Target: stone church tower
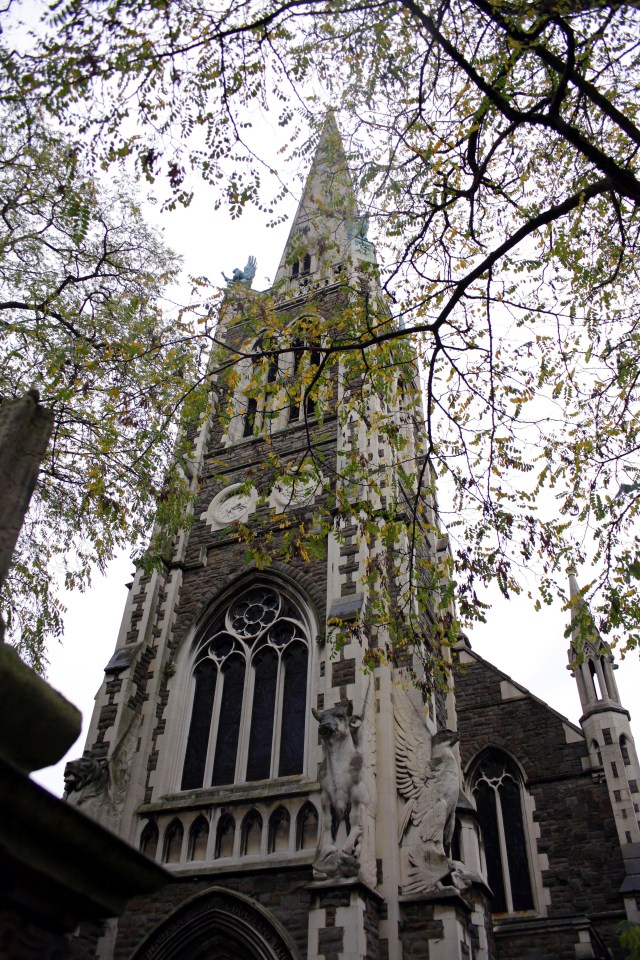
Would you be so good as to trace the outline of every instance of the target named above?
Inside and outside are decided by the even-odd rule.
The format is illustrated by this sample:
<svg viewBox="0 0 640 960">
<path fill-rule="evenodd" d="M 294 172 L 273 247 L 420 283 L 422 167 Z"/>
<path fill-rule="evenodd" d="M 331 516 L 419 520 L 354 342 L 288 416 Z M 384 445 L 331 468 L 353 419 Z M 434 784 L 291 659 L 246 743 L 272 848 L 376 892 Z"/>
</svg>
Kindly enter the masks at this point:
<svg viewBox="0 0 640 960">
<path fill-rule="evenodd" d="M 422 698 L 401 666 L 382 663 L 369 651 L 385 649 L 385 629 L 366 618 L 376 599 L 368 572 L 384 548 L 360 536 L 356 518 L 336 514 L 334 489 L 354 448 L 378 480 L 369 493 L 374 508 L 406 494 L 418 473 L 422 445 L 419 391 L 410 383 L 392 416 L 404 439 L 402 481 L 391 442 L 329 412 L 317 418 L 312 396 L 243 389 L 259 380 L 251 355 L 262 334 L 250 282 L 256 266 L 251 262 L 230 280 L 217 335 L 238 356 L 235 392 L 212 382 L 231 415 L 225 423 L 211 418 L 193 432 L 192 476 L 198 498 L 192 526 L 181 535 L 172 559 L 161 572 L 135 575 L 114 654 L 98 694 L 84 758 L 70 766 L 69 799 L 166 867 L 173 879 L 158 896 L 131 904 L 128 914 L 107 926 L 83 955 L 141 960 L 460 960 L 531 955 L 500 929 L 502 948 L 496 945 L 487 872 L 502 889 L 499 912 L 505 919 L 549 917 L 554 905 L 544 880 L 550 857 L 538 850 L 533 806 L 519 795 L 527 788 L 527 771 L 503 736 L 478 743 L 478 755 L 460 754 L 457 706 L 452 692 Z M 333 317 L 365 296 L 381 302 L 373 246 L 357 208 L 335 122 L 328 117 L 271 293 L 281 328 L 267 335 L 287 344 L 287 324 L 303 315 Z M 306 558 L 291 548 L 286 563 L 279 547 L 294 525 L 304 526 L 318 509 L 327 517 L 325 552 Z M 503 854 L 512 843 L 523 847 L 504 883 L 482 844 L 482 810 L 494 824 L 497 802 Z M 466 689 L 469 742 L 488 723 L 468 683 L 476 661 L 463 641 L 454 655 L 461 689 Z M 300 341 L 263 366 L 266 384 L 283 381 L 300 363 L 319 364 L 312 347 Z M 438 534 L 435 499 L 426 497 L 429 531 L 424 546 L 436 560 L 447 551 L 446 538 Z M 590 951 L 590 933 L 569 923 L 562 943 L 577 957 L 611 956 Z M 271 563 L 250 561 L 240 532 L 254 529 L 271 544 Z M 550 923 L 541 957 L 569 956 Z M 577 771 L 589 750 L 579 729 L 568 726 Z M 339 370 L 335 371 L 336 409 L 352 386 Z M 289 481 L 273 479 L 273 457 L 289 468 Z M 338 651 L 331 642 L 331 625 L 344 625 Z M 491 778 L 498 766 L 509 791 L 500 792 Z M 367 401 L 373 417 L 380 402 L 373 394 Z M 423 611 L 427 632 L 434 612 Z"/>
</svg>

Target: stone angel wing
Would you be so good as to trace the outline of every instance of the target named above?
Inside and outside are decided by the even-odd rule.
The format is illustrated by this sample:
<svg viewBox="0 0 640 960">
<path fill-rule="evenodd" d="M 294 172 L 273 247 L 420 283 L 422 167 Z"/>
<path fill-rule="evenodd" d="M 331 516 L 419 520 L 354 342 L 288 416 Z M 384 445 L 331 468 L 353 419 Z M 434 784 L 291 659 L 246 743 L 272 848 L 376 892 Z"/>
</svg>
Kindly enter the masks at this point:
<svg viewBox="0 0 640 960">
<path fill-rule="evenodd" d="M 257 264 L 257 260 L 255 256 L 249 256 L 246 266 L 244 267 L 243 274 L 245 280 L 250 287 L 252 281 L 256 274 Z"/>
<path fill-rule="evenodd" d="M 432 776 L 431 767 L 431 739 L 423 718 L 419 711 L 405 694 L 401 699 L 395 692 L 393 698 L 396 723 L 396 783 L 398 791 L 406 801 L 399 832 L 399 840 L 404 835 L 410 818 L 418 824 L 424 815 L 426 786 Z"/>
<path fill-rule="evenodd" d="M 376 751 L 375 720 L 373 714 L 375 703 L 373 676 L 370 676 L 362 706 L 359 715 L 353 718 L 352 725 L 352 735 L 357 734 L 357 744 L 362 752 L 365 759 L 365 768 L 369 777 L 375 778 L 375 755 Z M 359 729 L 353 730 L 356 725 Z"/>
</svg>

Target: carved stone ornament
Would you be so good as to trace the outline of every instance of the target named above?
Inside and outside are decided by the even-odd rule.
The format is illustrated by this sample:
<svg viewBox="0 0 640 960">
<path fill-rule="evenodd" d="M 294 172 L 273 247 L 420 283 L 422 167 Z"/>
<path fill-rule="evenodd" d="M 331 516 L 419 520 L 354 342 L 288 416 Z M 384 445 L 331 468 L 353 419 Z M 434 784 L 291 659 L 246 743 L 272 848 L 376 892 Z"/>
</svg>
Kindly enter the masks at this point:
<svg viewBox="0 0 640 960">
<path fill-rule="evenodd" d="M 277 482 L 272 489 L 269 499 L 270 505 L 279 512 L 283 512 L 287 509 L 305 506 L 313 502 L 321 489 L 323 479 L 311 468 L 307 469 L 303 468 L 298 474 L 292 475 L 290 479 L 284 479 Z"/>
<path fill-rule="evenodd" d="M 460 787 L 460 772 L 458 760 L 452 748 L 459 739 L 458 733 L 447 729 L 440 730 L 432 737 L 421 714 L 408 695 L 394 693 L 394 709 L 396 724 L 396 778 L 398 791 L 405 801 L 400 824 L 399 841 L 407 851 L 407 881 L 402 888 L 405 893 L 419 893 L 441 888 L 445 879 L 459 890 L 470 884 L 464 866 L 450 859 L 450 847 L 455 825 L 455 813 Z"/>
<path fill-rule="evenodd" d="M 248 491 L 243 484 L 234 484 L 225 488 L 213 497 L 207 509 L 201 515 L 201 519 L 207 523 L 213 531 L 223 529 L 235 522 L 240 523 L 245 522 L 255 510 L 258 497 L 256 489 L 252 486 Z"/>
<path fill-rule="evenodd" d="M 76 804 L 80 805 L 93 797 L 106 793 L 108 785 L 108 762 L 106 758 L 96 758 L 90 755 L 86 755 L 80 758 L 67 762 L 64 769 L 64 785 L 67 796 L 74 793 L 79 794 Z"/>
<path fill-rule="evenodd" d="M 318 880 L 355 877 L 361 873 L 361 849 L 368 797 L 361 740 L 363 719 L 366 715 L 366 701 L 361 716 L 353 716 L 351 701 L 343 701 L 334 707 L 320 711 L 312 708 L 313 715 L 318 722 L 324 757 L 319 770 L 321 788 L 321 819 L 318 848 L 314 864 L 314 877 Z"/>
<path fill-rule="evenodd" d="M 80 808 L 83 812 L 97 821 L 111 825 L 117 820 L 123 806 L 131 770 L 131 764 L 136 751 L 138 735 L 141 719 L 139 714 L 132 714 L 125 727 L 125 731 L 109 758 L 95 757 L 87 752 L 83 757 L 67 762 L 64 771 L 65 799 Z"/>
</svg>

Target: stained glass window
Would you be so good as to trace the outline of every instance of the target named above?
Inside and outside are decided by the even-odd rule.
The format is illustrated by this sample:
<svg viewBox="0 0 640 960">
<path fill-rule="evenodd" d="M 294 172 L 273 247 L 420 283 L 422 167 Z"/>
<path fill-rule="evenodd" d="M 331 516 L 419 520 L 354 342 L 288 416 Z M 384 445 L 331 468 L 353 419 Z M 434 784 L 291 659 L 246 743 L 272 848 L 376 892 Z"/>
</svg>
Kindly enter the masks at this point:
<svg viewBox="0 0 640 960">
<path fill-rule="evenodd" d="M 200 661 L 194 672 L 195 685 L 191 720 L 181 787 L 184 790 L 202 786 L 209 737 L 217 674 L 217 667 L 211 659 Z"/>
<path fill-rule="evenodd" d="M 300 772 L 303 764 L 306 703 L 306 684 L 308 653 L 306 646 L 301 643 L 291 643 L 287 649 L 284 660 L 283 715 L 288 721 L 281 726 L 279 776 L 286 776 Z"/>
<path fill-rule="evenodd" d="M 279 661 L 277 653 L 270 646 L 260 649 L 254 659 L 254 690 L 246 780 L 251 781 L 268 778 L 270 773 L 274 721 Z"/>
<path fill-rule="evenodd" d="M 490 750 L 484 754 L 477 766 L 473 790 L 482 829 L 487 869 L 487 878 L 494 895 L 492 907 L 494 913 L 509 913 L 534 910 L 534 906 L 522 801 L 522 785 L 516 766 L 507 756 L 496 750 Z"/>
<path fill-rule="evenodd" d="M 308 689 L 307 677 L 309 664 L 308 647 L 309 628 L 302 612 L 285 594 L 266 584 L 254 586 L 234 599 L 223 613 L 213 619 L 197 641 L 193 677 L 191 710 L 181 785 L 183 790 L 296 775 L 303 773 Z"/>
<path fill-rule="evenodd" d="M 214 765 L 211 784 L 218 785 L 234 782 L 239 731 L 240 727 L 245 674 L 245 660 L 239 653 L 228 657 L 223 666 L 223 690 L 218 727 Z"/>
</svg>

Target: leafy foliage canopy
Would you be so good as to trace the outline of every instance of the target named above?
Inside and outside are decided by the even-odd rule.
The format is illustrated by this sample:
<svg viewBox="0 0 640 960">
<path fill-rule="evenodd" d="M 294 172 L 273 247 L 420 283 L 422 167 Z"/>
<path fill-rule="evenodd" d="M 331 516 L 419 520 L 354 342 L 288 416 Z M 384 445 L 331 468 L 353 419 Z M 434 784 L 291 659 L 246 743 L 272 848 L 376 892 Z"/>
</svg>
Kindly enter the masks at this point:
<svg viewBox="0 0 640 960">
<path fill-rule="evenodd" d="M 224 4 L 127 0 L 73 0 L 54 6 L 38 44 L 28 53 L 5 52 L 2 96 L 28 110 L 45 110 L 89 141 L 104 167 L 130 157 L 147 178 L 168 184 L 168 205 L 191 202 L 195 171 L 209 182 L 233 217 L 255 203 L 276 222 L 283 186 L 271 190 L 273 158 L 265 155 L 255 114 L 259 107 L 279 117 L 285 154 L 299 162 L 314 144 L 301 133 L 307 122 L 318 123 L 327 103 L 339 103 L 355 171 L 377 234 L 394 319 L 326 331 L 313 348 L 357 367 L 374 390 L 385 369 L 384 343 L 409 338 L 425 374 L 427 415 L 426 475 L 446 477 L 455 502 L 448 526 L 454 538 L 457 594 L 464 617 L 482 615 L 475 585 L 495 579 L 505 595 L 522 588 L 522 570 L 537 568 L 541 603 L 561 592 L 566 562 L 589 562 L 593 575 L 588 588 L 602 633 L 635 645 L 639 638 L 636 582 L 640 575 L 638 443 L 638 264 L 639 30 L 636 4 L 583 0 L 449 0 L 384 2 L 352 0 L 239 0 Z M 312 381 L 322 397 L 323 373 Z"/>
</svg>

